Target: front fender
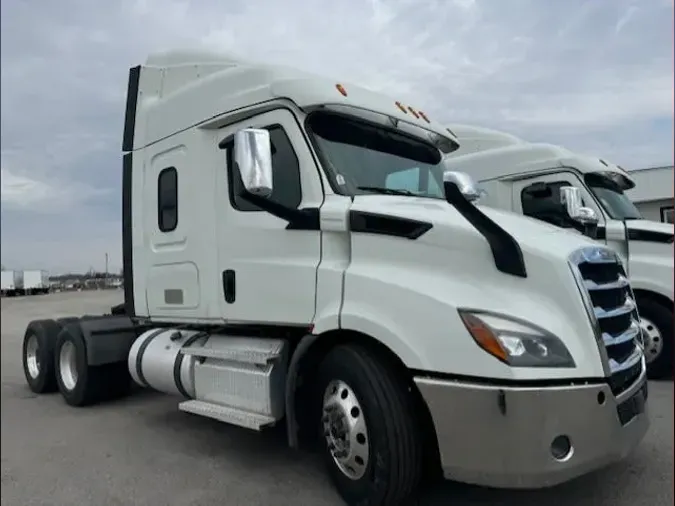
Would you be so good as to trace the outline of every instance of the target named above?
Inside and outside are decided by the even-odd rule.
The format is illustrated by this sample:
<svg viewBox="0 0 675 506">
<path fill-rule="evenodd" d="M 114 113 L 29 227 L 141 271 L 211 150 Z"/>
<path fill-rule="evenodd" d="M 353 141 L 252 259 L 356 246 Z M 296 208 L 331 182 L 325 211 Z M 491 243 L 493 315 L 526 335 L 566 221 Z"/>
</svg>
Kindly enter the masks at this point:
<svg viewBox="0 0 675 506">
<path fill-rule="evenodd" d="M 604 376 L 597 343 L 569 267 L 563 262 L 551 262 L 549 257 L 526 253 L 529 276 L 525 279 L 499 273 L 493 266 L 489 251 L 475 250 L 471 256 L 427 245 L 422 241 L 398 241 L 363 235 L 354 240 L 352 261 L 345 272 L 343 302 L 340 321 L 342 328 L 358 331 L 375 338 L 395 353 L 408 368 L 457 375 L 510 380 L 555 379 Z M 487 353 L 476 344 L 468 332 L 457 310 L 462 306 L 495 312 L 525 320 L 546 329 L 563 340 L 576 362 L 576 368 L 516 368 L 508 366 Z"/>
<path fill-rule="evenodd" d="M 352 300 L 344 305 L 341 316 L 341 330 L 355 331 L 373 337 L 392 351 L 409 369 L 431 370 L 432 364 L 422 353 L 423 349 L 412 342 L 414 336 L 406 335 L 405 329 L 393 319 L 393 315 L 388 315 L 381 311 L 381 306 L 374 305 L 365 300 Z"/>
<path fill-rule="evenodd" d="M 412 369 L 425 369 L 430 365 L 419 353 L 410 339 L 405 339 L 403 331 L 392 316 L 384 313 L 382 306 L 360 298 L 346 301 L 344 307 L 340 308 L 340 301 L 336 300 L 325 304 L 317 314 L 312 331 L 313 335 L 321 335 L 334 330 L 343 330 L 359 332 L 375 339 L 395 353 L 406 366 Z"/>
<path fill-rule="evenodd" d="M 638 250 L 630 254 L 629 276 L 632 288 L 635 290 L 644 290 L 654 292 L 667 298 L 672 302 L 674 299 L 673 276 L 675 271 L 672 251 L 667 254 L 650 254 L 646 252 L 641 252 Z"/>
</svg>

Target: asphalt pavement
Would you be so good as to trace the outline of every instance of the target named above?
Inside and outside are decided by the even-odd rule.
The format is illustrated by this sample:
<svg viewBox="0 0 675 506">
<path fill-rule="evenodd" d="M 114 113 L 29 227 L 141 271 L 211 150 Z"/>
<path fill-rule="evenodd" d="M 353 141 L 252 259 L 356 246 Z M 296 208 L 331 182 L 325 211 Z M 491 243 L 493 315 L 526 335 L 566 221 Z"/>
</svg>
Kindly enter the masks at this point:
<svg viewBox="0 0 675 506">
<path fill-rule="evenodd" d="M 341 505 L 314 455 L 288 450 L 281 430 L 260 434 L 180 412 L 175 398 L 143 391 L 121 401 L 80 409 L 68 407 L 57 394 L 35 396 L 26 386 L 21 365 L 21 344 L 25 327 L 30 319 L 100 313 L 122 300 L 122 291 L 101 291 L 1 299 L 1 347 L 2 371 L 1 416 L 2 506 L 305 506 Z M 488 506 L 673 506 L 673 382 L 669 381 L 650 384 L 651 429 L 641 446 L 627 461 L 553 489 L 529 492 L 498 491 L 447 483 L 427 492 L 419 505 Z"/>
</svg>

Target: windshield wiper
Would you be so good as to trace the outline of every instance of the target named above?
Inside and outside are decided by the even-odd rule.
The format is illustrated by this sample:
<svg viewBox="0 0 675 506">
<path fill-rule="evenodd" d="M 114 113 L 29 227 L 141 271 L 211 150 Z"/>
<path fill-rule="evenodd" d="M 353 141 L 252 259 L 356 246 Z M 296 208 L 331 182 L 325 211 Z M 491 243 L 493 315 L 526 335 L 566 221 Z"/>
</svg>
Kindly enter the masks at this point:
<svg viewBox="0 0 675 506">
<path fill-rule="evenodd" d="M 406 190 L 393 189 L 380 187 L 362 186 L 358 186 L 357 189 L 360 190 L 389 195 L 414 196 L 420 196 L 413 192 Z"/>
</svg>

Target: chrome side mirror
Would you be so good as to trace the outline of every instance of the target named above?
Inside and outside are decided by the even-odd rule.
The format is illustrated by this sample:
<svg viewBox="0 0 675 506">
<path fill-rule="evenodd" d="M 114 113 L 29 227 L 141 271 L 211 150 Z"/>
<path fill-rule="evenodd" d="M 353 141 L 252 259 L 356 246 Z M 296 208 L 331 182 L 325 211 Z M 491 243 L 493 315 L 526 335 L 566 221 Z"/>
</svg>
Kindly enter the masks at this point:
<svg viewBox="0 0 675 506">
<path fill-rule="evenodd" d="M 564 206 L 565 210 L 570 218 L 584 225 L 595 225 L 598 223 L 599 219 L 595 211 L 591 208 L 583 206 L 580 189 L 573 186 L 565 186 L 560 189 L 561 201 Z"/>
<path fill-rule="evenodd" d="M 246 128 L 236 132 L 234 136 L 234 162 L 240 174 L 244 189 L 249 194 L 265 198 L 269 197 L 273 192 L 272 159 L 271 143 L 269 131 L 264 129 Z"/>
<path fill-rule="evenodd" d="M 477 202 L 484 193 L 483 191 L 479 189 L 476 183 L 470 175 L 464 172 L 452 171 L 445 171 L 443 177 L 444 187 L 447 185 L 454 185 L 462 196 L 469 202 Z M 447 198 L 447 192 L 446 190 L 446 200 Z"/>
</svg>

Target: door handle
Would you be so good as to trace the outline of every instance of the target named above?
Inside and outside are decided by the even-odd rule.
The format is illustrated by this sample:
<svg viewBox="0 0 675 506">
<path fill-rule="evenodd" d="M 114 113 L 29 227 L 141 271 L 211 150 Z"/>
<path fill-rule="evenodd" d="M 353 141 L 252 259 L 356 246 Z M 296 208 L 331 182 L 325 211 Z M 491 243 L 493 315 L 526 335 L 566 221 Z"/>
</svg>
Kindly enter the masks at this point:
<svg viewBox="0 0 675 506">
<path fill-rule="evenodd" d="M 234 270 L 225 270 L 222 274 L 222 280 L 224 296 L 226 302 L 230 304 L 235 302 L 236 294 L 236 279 Z"/>
</svg>

